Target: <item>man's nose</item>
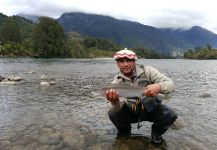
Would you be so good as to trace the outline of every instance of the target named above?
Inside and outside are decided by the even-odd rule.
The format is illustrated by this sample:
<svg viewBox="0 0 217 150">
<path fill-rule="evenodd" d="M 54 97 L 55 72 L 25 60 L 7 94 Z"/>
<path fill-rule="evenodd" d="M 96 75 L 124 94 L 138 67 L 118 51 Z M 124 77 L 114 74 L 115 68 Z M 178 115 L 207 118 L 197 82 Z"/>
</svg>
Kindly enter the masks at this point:
<svg viewBox="0 0 217 150">
<path fill-rule="evenodd" d="M 128 61 L 126 60 L 124 60 L 123 63 L 124 65 L 128 65 Z"/>
</svg>

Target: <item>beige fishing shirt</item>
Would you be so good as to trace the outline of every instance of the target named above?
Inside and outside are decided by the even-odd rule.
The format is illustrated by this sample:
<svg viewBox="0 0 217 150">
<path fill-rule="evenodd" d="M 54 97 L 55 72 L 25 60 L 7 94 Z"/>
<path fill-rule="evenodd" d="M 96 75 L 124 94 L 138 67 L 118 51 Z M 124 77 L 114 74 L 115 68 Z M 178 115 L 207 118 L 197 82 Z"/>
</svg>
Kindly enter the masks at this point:
<svg viewBox="0 0 217 150">
<path fill-rule="evenodd" d="M 174 84 L 172 80 L 163 74 L 161 73 L 156 69 L 150 66 L 142 66 L 136 65 L 135 74 L 135 76 L 133 80 L 125 76 L 120 72 L 115 76 L 113 82 L 112 80 L 112 84 L 128 84 L 132 86 L 146 87 L 147 85 L 151 84 L 155 84 L 155 83 L 159 84 L 161 88 L 160 93 L 161 94 L 166 95 L 172 93 L 174 90 Z M 121 97 L 119 103 L 115 104 L 116 105 L 111 105 L 111 109 L 112 109 L 115 111 L 119 111 L 122 107 L 125 102 L 126 104 L 126 99 Z"/>
</svg>

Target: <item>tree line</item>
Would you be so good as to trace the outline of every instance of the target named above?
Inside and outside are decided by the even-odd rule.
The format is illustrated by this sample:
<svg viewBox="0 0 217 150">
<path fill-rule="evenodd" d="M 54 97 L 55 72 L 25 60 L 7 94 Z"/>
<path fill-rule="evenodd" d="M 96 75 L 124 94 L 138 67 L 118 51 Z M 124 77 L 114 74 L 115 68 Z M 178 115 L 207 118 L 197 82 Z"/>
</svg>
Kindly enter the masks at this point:
<svg viewBox="0 0 217 150">
<path fill-rule="evenodd" d="M 39 22 L 35 24 L 33 23 L 27 23 L 25 24 L 18 21 L 20 19 L 17 15 L 12 17 L 7 17 L 4 21 L 0 26 L 0 51 L 3 56 L 16 57 L 28 57 L 52 58 L 56 57 L 61 58 L 67 57 L 68 58 L 84 58 L 107 57 L 112 57 L 116 51 L 125 48 L 110 40 L 91 37 L 79 34 L 75 32 L 65 33 L 61 25 L 54 19 L 47 17 L 39 17 Z M 161 58 L 161 56 L 155 52 L 151 50 L 139 47 L 135 50 L 140 57 L 149 58 Z"/>
<path fill-rule="evenodd" d="M 203 47 L 195 47 L 197 48 L 187 50 L 184 54 L 184 58 L 193 59 L 217 59 L 217 49 L 212 48 L 211 45 L 207 44 Z"/>
</svg>

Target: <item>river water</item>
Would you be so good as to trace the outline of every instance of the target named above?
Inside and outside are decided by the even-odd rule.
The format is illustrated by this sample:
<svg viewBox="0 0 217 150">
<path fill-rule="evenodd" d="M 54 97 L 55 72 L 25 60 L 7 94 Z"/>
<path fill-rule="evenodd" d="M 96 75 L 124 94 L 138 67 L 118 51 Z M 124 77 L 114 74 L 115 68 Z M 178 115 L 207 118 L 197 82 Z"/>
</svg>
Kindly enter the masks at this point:
<svg viewBox="0 0 217 150">
<path fill-rule="evenodd" d="M 15 83 L 17 85 L 6 85 L 0 84 L 0 150 L 86 150 L 138 150 L 142 149 L 153 150 L 159 149 L 178 150 L 217 150 L 217 106 L 216 102 L 217 90 L 217 60 L 189 60 L 175 59 L 169 60 L 165 59 L 161 60 L 142 59 L 138 60 L 139 64 L 151 65 L 173 79 L 176 85 L 176 89 L 169 101 L 163 102 L 177 112 L 179 118 L 177 124 L 183 126 L 180 128 L 171 128 L 163 135 L 165 142 L 160 146 L 156 147 L 150 143 L 150 137 L 151 123 L 147 122 L 141 122 L 142 126 L 139 130 L 135 129 L 137 124 L 133 125 L 132 133 L 141 134 L 127 139 L 116 139 L 116 130 L 108 118 L 107 113 L 109 103 L 99 93 L 100 89 L 111 82 L 118 69 L 112 59 L 1 59 L 0 69 L 3 76 L 16 75 L 20 76 L 24 79 Z M 40 86 L 41 78 L 42 75 L 46 75 L 49 81 L 54 81 L 57 83 L 52 86 Z M 28 72 L 34 70 L 33 74 Z"/>
</svg>

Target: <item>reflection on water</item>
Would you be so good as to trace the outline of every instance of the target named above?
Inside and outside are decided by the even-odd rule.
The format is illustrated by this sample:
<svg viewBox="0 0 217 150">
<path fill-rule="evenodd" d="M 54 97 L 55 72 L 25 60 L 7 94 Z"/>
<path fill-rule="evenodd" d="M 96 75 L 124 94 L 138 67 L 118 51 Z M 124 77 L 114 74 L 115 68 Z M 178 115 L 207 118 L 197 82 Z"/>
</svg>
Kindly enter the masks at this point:
<svg viewBox="0 0 217 150">
<path fill-rule="evenodd" d="M 138 60 L 139 63 L 154 66 L 172 78 L 176 85 L 176 90 L 170 101 L 164 101 L 178 113 L 180 123 L 185 126 L 177 130 L 171 129 L 164 134 L 165 142 L 161 147 L 156 147 L 150 144 L 150 136 L 151 124 L 147 122 L 143 122 L 142 128 L 137 131 L 135 125 L 132 132 L 136 134 L 141 134 L 144 136 L 136 137 L 131 137 L 127 139 L 116 139 L 116 129 L 107 117 L 108 103 L 97 91 L 109 84 L 117 71 L 114 61 L 110 59 L 43 59 L 2 59 L 1 69 L 4 76 L 15 74 L 22 76 L 23 80 L 14 85 L 0 85 L 0 149 L 9 150 L 28 150 L 33 149 L 42 150 L 59 149 L 63 150 L 78 149 L 104 150 L 137 149 L 158 149 L 181 150 L 185 149 L 198 150 L 215 150 L 217 147 L 217 126 L 216 91 L 217 80 L 216 76 L 217 72 L 217 61 L 209 60 Z M 40 76 L 43 74 L 56 82 L 56 86 L 43 87 L 39 85 L 41 81 Z M 212 97 L 203 98 L 198 96 L 204 93 L 208 93 Z M 32 69 L 36 73 L 29 74 Z"/>
</svg>

